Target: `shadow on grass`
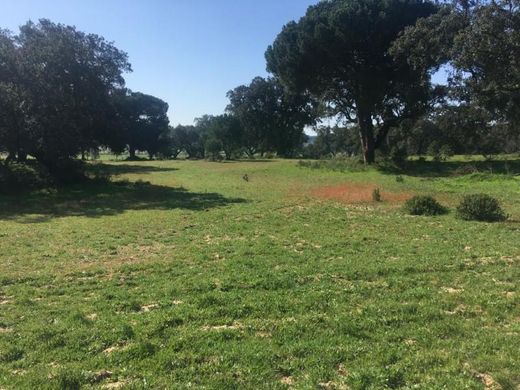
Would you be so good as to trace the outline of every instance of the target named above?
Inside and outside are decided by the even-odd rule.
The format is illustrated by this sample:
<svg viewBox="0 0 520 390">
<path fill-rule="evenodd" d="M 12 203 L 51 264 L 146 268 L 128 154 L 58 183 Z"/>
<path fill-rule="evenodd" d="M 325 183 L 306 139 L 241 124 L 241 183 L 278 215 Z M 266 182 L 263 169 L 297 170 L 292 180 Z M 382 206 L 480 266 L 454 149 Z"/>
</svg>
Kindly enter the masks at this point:
<svg viewBox="0 0 520 390">
<path fill-rule="evenodd" d="M 150 165 L 117 163 L 118 164 L 92 164 L 88 165 L 88 172 L 95 176 L 111 175 L 134 174 L 144 174 L 154 172 L 170 172 L 178 170 L 177 168 L 169 167 L 159 167 L 154 165 Z"/>
<path fill-rule="evenodd" d="M 275 160 L 269 159 L 238 159 L 234 160 L 223 160 L 222 163 L 232 164 L 237 163 L 271 163 Z"/>
<path fill-rule="evenodd" d="M 383 165 L 378 168 L 381 172 L 391 174 L 404 174 L 417 177 L 428 177 L 432 178 L 441 177 L 446 177 L 479 173 L 503 174 L 510 175 L 520 175 L 520 159 L 513 160 L 473 161 L 447 161 L 443 162 L 429 161 L 408 161 L 404 167 L 400 168 L 392 166 Z"/>
<path fill-rule="evenodd" d="M 123 181 L 118 182 L 90 181 L 79 185 L 64 187 L 55 193 L 45 194 L 38 193 L 20 196 L 6 196 L 0 197 L 0 220 L 18 219 L 22 216 L 21 222 L 28 223 L 44 222 L 54 218 L 73 216 L 83 216 L 95 218 L 119 214 L 129 210 L 170 210 L 174 209 L 203 210 L 234 204 L 247 202 L 239 198 L 227 198 L 217 193 L 203 193 L 191 192 L 183 188 L 175 188 L 139 182 L 131 183 Z"/>
</svg>

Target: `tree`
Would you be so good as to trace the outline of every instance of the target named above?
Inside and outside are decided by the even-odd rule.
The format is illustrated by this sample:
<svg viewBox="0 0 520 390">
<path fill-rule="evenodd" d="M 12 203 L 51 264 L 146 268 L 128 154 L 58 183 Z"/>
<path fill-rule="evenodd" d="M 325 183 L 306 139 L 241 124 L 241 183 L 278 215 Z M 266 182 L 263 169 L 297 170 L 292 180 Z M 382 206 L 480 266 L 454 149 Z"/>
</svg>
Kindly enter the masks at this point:
<svg viewBox="0 0 520 390">
<path fill-rule="evenodd" d="M 333 114 L 340 115 L 349 123 L 357 123 L 365 161 L 372 164 L 375 159 L 375 149 L 381 145 L 389 130 L 403 118 L 416 117 L 426 109 L 431 98 L 430 75 L 422 69 L 412 67 L 405 61 L 401 61 L 388 54 L 393 42 L 406 27 L 414 25 L 419 18 L 429 17 L 437 8 L 430 2 L 418 0 L 331 0 L 321 2 L 309 8 L 305 16 L 298 21 L 287 24 L 266 53 L 267 69 L 282 81 L 283 85 L 296 93 L 309 93 L 326 104 Z"/>
<path fill-rule="evenodd" d="M 19 56 L 20 52 L 16 46 L 14 37 L 7 31 L 0 30 L 0 151 L 8 153 L 8 162 L 16 158 L 20 161 L 24 161 L 27 154 L 26 149 L 29 143 L 28 125 L 24 110 L 25 93 L 22 87 L 20 71 L 20 60 Z"/>
<path fill-rule="evenodd" d="M 73 27 L 53 23 L 47 20 L 41 20 L 38 24 L 30 22 L 21 27 L 17 42 L 21 51 L 24 88 L 28 91 L 27 113 L 33 123 L 30 153 L 52 170 L 62 161 L 75 157 L 79 152 L 88 146 L 95 147 L 110 140 L 108 127 L 110 112 L 110 97 L 113 92 L 124 85 L 123 72 L 131 70 L 126 53 L 120 51 L 99 36 L 78 31 Z"/>
<path fill-rule="evenodd" d="M 152 159 L 161 149 L 161 145 L 168 130 L 169 120 L 167 114 L 169 108 L 167 103 L 156 97 L 138 92 L 127 91 L 117 96 L 116 103 L 119 120 L 119 126 L 123 128 L 124 133 L 123 137 L 128 147 L 129 154 L 131 159 L 136 159 L 136 150 L 146 151 Z"/>
<path fill-rule="evenodd" d="M 0 77 L 0 103 L 2 107 L 0 141 L 10 154 L 22 159 L 29 153 L 58 177 L 63 167 L 68 167 L 70 161 L 82 151 L 111 143 L 116 138 L 114 129 L 109 125 L 114 116 L 111 101 L 112 95 L 124 85 L 122 73 L 131 70 L 126 53 L 119 50 L 99 36 L 78 31 L 74 27 L 57 24 L 43 19 L 37 24 L 29 22 L 20 28 L 20 33 L 13 38 L 4 32 L 0 33 L 0 62 L 2 69 Z"/>
<path fill-rule="evenodd" d="M 488 154 L 502 146 L 502 151 L 510 150 L 517 142 L 507 142 L 518 138 L 520 134 L 520 67 L 518 60 L 520 56 L 520 0 L 501 0 L 492 2 L 460 1 L 450 5 L 444 5 L 439 12 L 419 21 L 415 26 L 409 27 L 397 41 L 393 49 L 396 54 L 407 58 L 412 66 L 433 72 L 442 65 L 448 65 L 450 70 L 450 103 L 439 108 L 439 123 L 442 128 L 450 128 L 460 135 L 464 132 L 463 138 L 458 141 L 466 149 Z M 455 122 L 459 125 L 459 129 L 453 129 Z"/>
<path fill-rule="evenodd" d="M 453 62 L 459 72 L 459 79 L 465 88 L 470 100 L 475 104 L 488 110 L 496 121 L 507 121 L 520 132 L 520 0 L 499 0 L 488 3 L 484 3 L 473 8 L 468 25 L 457 34 L 454 43 L 454 55 Z"/>
<path fill-rule="evenodd" d="M 249 85 L 242 85 L 228 92 L 230 103 L 226 110 L 240 120 L 243 128 L 243 144 L 249 156 L 253 156 L 257 152 L 274 151 L 283 156 L 291 156 L 294 152 L 305 140 L 304 127 L 313 123 L 314 117 L 314 111 L 310 99 L 305 94 L 289 94 L 276 79 L 256 77 Z"/>
<path fill-rule="evenodd" d="M 207 115 L 196 119 L 196 125 L 199 130 L 199 133 L 204 135 L 206 145 L 211 145 L 212 152 L 214 155 L 218 144 L 220 146 L 219 153 L 223 151 L 227 160 L 231 159 L 233 155 L 238 153 L 242 147 L 243 133 L 243 128 L 240 122 L 235 116 L 228 114 L 224 114 L 216 116 Z"/>
<path fill-rule="evenodd" d="M 204 158 L 204 142 L 200 134 L 200 130 L 194 126 L 189 126 L 177 125 L 172 131 L 170 139 L 172 152 L 175 157 L 183 151 L 186 153 L 188 158 Z"/>
</svg>

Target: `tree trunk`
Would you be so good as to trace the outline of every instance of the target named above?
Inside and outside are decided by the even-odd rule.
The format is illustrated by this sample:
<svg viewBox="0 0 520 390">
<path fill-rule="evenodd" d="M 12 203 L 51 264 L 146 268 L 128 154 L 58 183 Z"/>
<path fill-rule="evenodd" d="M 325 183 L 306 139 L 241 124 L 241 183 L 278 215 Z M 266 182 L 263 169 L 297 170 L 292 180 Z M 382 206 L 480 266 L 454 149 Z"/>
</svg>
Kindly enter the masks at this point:
<svg viewBox="0 0 520 390">
<path fill-rule="evenodd" d="M 130 159 L 135 159 L 136 155 L 136 149 L 131 146 L 129 146 L 129 155 Z"/>
<path fill-rule="evenodd" d="M 17 161 L 21 163 L 25 163 L 27 160 L 27 153 L 25 151 L 21 150 L 19 150 L 17 154 Z"/>
<path fill-rule="evenodd" d="M 358 109 L 358 121 L 360 136 L 361 145 L 365 164 L 373 164 L 375 161 L 375 146 L 374 131 L 371 114 L 368 110 Z"/>
</svg>

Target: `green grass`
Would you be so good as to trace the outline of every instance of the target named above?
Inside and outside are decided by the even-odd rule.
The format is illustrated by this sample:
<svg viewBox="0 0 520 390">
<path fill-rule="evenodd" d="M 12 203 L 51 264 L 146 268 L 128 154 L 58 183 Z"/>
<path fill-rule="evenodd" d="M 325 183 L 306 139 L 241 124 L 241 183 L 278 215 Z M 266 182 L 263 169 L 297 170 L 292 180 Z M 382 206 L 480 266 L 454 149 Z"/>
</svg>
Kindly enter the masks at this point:
<svg viewBox="0 0 520 390">
<path fill-rule="evenodd" d="M 517 159 L 511 163 L 513 172 L 481 170 L 486 173 L 452 174 L 463 162 L 414 166 L 397 182 L 396 173 L 368 170 L 350 173 L 299 167 L 296 161 L 268 161 L 219 163 L 182 161 L 166 162 L 106 162 L 117 182 L 92 184 L 20 197 L 0 197 L 0 389 L 101 387 L 112 383 L 127 388 L 337 388 L 370 389 L 393 388 L 451 389 L 515 388 L 520 384 L 520 184 Z M 387 192 L 432 195 L 453 209 L 465 193 L 484 192 L 499 198 L 510 217 L 508 222 L 491 224 L 457 220 L 454 213 L 436 217 L 413 217 L 405 215 L 398 204 L 384 201 Z M 349 204 L 319 199 L 310 195 L 316 187 L 369 182 L 381 188 L 383 203 Z"/>
</svg>

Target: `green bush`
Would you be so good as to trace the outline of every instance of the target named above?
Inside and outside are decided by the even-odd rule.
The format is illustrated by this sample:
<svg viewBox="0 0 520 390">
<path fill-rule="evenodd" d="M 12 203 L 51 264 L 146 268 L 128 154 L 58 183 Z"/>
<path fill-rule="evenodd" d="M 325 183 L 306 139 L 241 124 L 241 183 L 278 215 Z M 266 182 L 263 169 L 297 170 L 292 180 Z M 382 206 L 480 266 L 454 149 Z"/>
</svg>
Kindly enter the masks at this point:
<svg viewBox="0 0 520 390">
<path fill-rule="evenodd" d="M 432 158 L 433 160 L 438 162 L 441 161 L 445 161 L 447 160 L 454 155 L 453 149 L 448 145 L 442 145 L 437 141 L 433 141 L 429 146 L 427 152 Z"/>
<path fill-rule="evenodd" d="M 496 199 L 486 194 L 471 194 L 464 197 L 457 208 L 457 215 L 460 219 L 491 222 L 503 221 L 507 219 L 507 216 Z"/>
<path fill-rule="evenodd" d="M 388 155 L 388 157 L 392 163 L 399 167 L 401 167 L 405 165 L 408 159 L 408 153 L 405 147 L 403 146 L 396 146 L 392 147 Z"/>
<path fill-rule="evenodd" d="M 443 206 L 431 196 L 415 196 L 410 199 L 406 201 L 404 208 L 407 213 L 411 215 L 425 215 L 429 216 L 440 215 L 447 213 L 447 208 Z"/>
</svg>

